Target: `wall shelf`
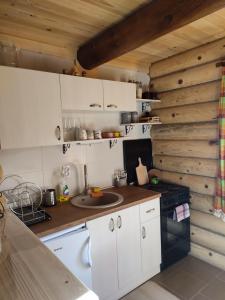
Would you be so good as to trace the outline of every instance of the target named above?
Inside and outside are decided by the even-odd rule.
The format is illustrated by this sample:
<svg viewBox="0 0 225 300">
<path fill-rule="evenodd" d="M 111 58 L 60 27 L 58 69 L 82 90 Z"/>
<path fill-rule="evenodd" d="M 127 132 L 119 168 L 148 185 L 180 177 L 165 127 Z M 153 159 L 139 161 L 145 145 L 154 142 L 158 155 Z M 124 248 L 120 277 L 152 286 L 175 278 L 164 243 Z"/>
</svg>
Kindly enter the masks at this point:
<svg viewBox="0 0 225 300">
<path fill-rule="evenodd" d="M 136 101 L 139 102 L 154 103 L 158 103 L 162 101 L 158 99 L 143 99 L 137 98 Z"/>
<path fill-rule="evenodd" d="M 142 132 L 144 133 L 149 129 L 150 129 L 152 125 L 159 125 L 163 123 L 160 122 L 141 122 L 137 123 L 123 124 L 121 124 L 121 126 L 125 126 L 125 131 L 127 135 L 135 126 L 142 126 Z"/>
<path fill-rule="evenodd" d="M 124 140 L 130 140 L 134 138 L 128 137 L 121 137 L 119 138 L 105 138 L 92 140 L 74 141 L 68 141 L 63 143 L 63 153 L 65 154 L 70 147 L 70 145 L 77 145 L 84 146 L 88 145 L 104 143 L 105 142 L 109 142 L 110 149 L 111 148 L 115 145 L 116 145 L 119 140 L 123 141 Z"/>
<path fill-rule="evenodd" d="M 119 124 L 122 126 L 130 126 L 145 125 L 159 125 L 163 123 L 161 122 L 140 122 L 136 123 L 132 123 L 124 124 Z"/>
</svg>

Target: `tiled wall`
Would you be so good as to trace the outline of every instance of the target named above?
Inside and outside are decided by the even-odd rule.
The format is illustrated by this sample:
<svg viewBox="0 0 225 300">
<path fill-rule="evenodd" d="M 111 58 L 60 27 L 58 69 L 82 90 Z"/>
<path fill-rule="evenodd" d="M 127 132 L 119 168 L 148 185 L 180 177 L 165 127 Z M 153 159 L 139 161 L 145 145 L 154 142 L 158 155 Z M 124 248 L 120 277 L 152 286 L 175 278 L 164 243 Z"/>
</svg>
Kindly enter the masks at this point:
<svg viewBox="0 0 225 300">
<path fill-rule="evenodd" d="M 71 193 L 73 195 L 82 191 L 84 185 L 83 174 L 83 166 L 87 163 L 88 171 L 88 181 L 90 185 L 95 185 L 103 187 L 108 187 L 112 185 L 113 174 L 115 170 L 123 168 L 123 141 L 118 141 L 116 145 L 110 149 L 108 140 L 102 143 L 90 145 L 77 145 L 71 144 L 71 148 L 64 155 L 62 151 L 62 146 L 55 146 L 38 148 L 20 149 L 0 151 L 0 164 L 2 165 L 5 174 L 17 174 L 21 176 L 27 181 L 31 181 L 43 187 L 51 187 L 55 188 L 60 182 L 60 172 L 63 164 L 69 164 L 71 171 L 68 181 Z M 124 130 L 124 127 L 119 127 L 120 119 L 120 113 L 84 113 L 77 113 L 64 115 L 64 116 L 76 119 L 76 124 L 83 126 L 87 129 L 103 129 L 108 130 L 113 129 Z M 142 126 L 133 129 L 128 136 L 134 138 L 144 138 L 149 137 L 149 130 L 144 135 L 142 132 Z"/>
</svg>

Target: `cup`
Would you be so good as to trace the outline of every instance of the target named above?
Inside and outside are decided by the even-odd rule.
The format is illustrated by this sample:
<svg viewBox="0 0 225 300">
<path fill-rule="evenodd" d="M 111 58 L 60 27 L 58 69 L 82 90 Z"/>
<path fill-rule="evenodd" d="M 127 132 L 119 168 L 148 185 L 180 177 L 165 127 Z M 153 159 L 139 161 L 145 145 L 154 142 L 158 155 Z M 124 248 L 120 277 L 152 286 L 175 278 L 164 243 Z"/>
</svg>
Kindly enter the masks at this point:
<svg viewBox="0 0 225 300">
<path fill-rule="evenodd" d="M 102 134 L 101 130 L 95 130 L 94 133 L 94 138 L 97 139 L 101 139 L 102 138 Z"/>
<path fill-rule="evenodd" d="M 55 189 L 47 189 L 47 190 L 43 192 L 43 205 L 46 206 L 55 206 L 57 204 L 56 193 Z"/>
<path fill-rule="evenodd" d="M 93 140 L 94 138 L 94 134 L 93 130 L 87 130 L 87 139 L 89 140 Z"/>
<path fill-rule="evenodd" d="M 79 131 L 79 140 L 87 140 L 87 131 L 84 129 L 80 128 Z"/>
<path fill-rule="evenodd" d="M 127 124 L 131 123 L 131 113 L 129 112 L 124 112 L 126 113 L 122 113 L 121 116 L 121 123 L 123 124 Z"/>
<path fill-rule="evenodd" d="M 138 114 L 138 112 L 134 111 L 136 112 L 131 112 L 131 122 L 134 123 L 138 123 L 139 119 Z"/>
</svg>

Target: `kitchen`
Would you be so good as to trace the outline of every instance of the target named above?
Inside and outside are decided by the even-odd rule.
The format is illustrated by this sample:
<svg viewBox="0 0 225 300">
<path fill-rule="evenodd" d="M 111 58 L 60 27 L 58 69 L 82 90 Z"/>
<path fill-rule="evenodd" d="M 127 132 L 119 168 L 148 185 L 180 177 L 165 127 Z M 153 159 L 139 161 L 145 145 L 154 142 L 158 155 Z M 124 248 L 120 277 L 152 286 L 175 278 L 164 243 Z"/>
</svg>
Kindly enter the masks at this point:
<svg viewBox="0 0 225 300">
<path fill-rule="evenodd" d="M 213 198 L 216 192 L 216 180 L 218 167 L 217 114 L 224 54 L 224 41 L 222 33 L 224 6 L 223 0 L 202 9 L 198 7 L 192 17 L 187 15 L 186 23 L 170 29 L 170 33 L 161 32 L 161 37 L 151 40 L 150 35 L 146 37 L 149 47 L 131 56 L 143 43 L 130 41 L 129 53 L 122 56 L 119 48 L 115 57 L 107 50 L 101 51 L 100 40 L 96 39 L 96 51 L 100 51 L 98 56 L 87 56 L 88 41 L 102 30 L 100 20 L 105 24 L 105 28 L 122 19 L 120 26 L 129 21 L 128 12 L 134 11 L 134 15 L 156 9 L 157 3 L 150 4 L 145 1 L 124 2 L 120 7 L 114 0 L 111 9 L 104 3 L 79 1 L 79 5 L 35 2 L 10 5 L 8 1 L 0 4 L 4 17 L 1 21 L 0 112 L 0 132 L 1 140 L 0 163 L 3 169 L 1 189 L 10 209 L 14 211 L 22 203 L 16 192 L 23 195 L 23 201 L 30 201 L 31 191 L 39 195 L 33 208 L 40 207 L 40 199 L 53 201 L 54 206 L 40 208 L 48 219 L 41 223 L 30 226 L 31 231 L 22 225 L 20 234 L 18 221 L 6 207 L 2 222 L 9 213 L 9 227 L 2 226 L 2 237 L 8 236 L 12 249 L 24 252 L 23 258 L 36 280 L 30 282 L 28 273 L 18 278 L 17 262 L 12 270 L 14 278 L 1 289 L 3 299 L 29 299 L 34 292 L 34 299 L 76 299 L 81 296 L 74 292 L 83 288 L 91 299 L 141 298 L 146 293 L 145 299 L 212 299 L 222 299 L 223 272 L 225 268 L 224 223 L 214 216 Z M 91 29 L 86 25 L 87 38 L 80 41 L 77 34 L 76 52 L 72 47 L 71 38 L 82 23 L 81 6 L 85 10 L 96 9 L 97 15 L 88 20 L 93 27 L 95 19 L 100 21 Z M 45 267 L 39 270 L 23 244 L 26 239 L 34 258 L 37 254 L 32 246 L 32 239 L 41 252 Z M 173 220 L 174 211 L 180 204 L 187 215 L 181 222 Z M 191 43 L 196 28 L 204 25 L 202 36 Z M 31 287 L 28 294 L 19 292 L 21 283 L 26 277 L 26 288 Z M 140 164 L 142 183 L 137 187 L 136 167 Z M 80 252 L 82 248 L 87 271 L 82 272 Z M 60 32 L 67 32 L 64 37 L 64 48 L 57 38 Z M 52 275 L 57 275 L 54 282 L 49 279 L 51 272 L 48 260 L 52 262 Z M 183 33 L 183 45 L 178 47 L 179 30 Z M 18 228 L 18 237 L 23 236 L 21 240 L 14 235 L 13 222 Z M 2 255 L 2 263 L 10 261 L 10 257 Z M 202 281 L 200 269 L 209 276 Z M 55 251 L 58 261 L 44 245 Z M 69 276 L 70 280 L 59 284 L 64 276 Z M 37 296 L 34 281 L 42 292 Z M 77 19 L 74 26 L 68 27 L 69 21 Z M 49 276 L 36 276 L 44 271 L 48 272 Z M 15 33 L 9 24 L 16 25 L 18 29 Z M 75 196 L 75 207 L 68 199 Z M 61 253 L 62 239 L 65 250 L 62 258 Z M 173 231 L 181 233 L 173 240 Z M 181 278 L 178 285 L 171 278 Z M 73 65 L 74 53 L 77 53 L 77 59 Z M 17 289 L 8 287 L 15 282 Z M 209 25 L 216 20 L 218 26 Z M 44 34 L 37 38 L 38 30 Z M 188 216 L 190 203 L 191 220 Z M 171 229 L 167 222 L 176 226 Z M 62 269 L 61 260 L 67 268 Z M 76 12 L 76 19 L 70 11 Z M 75 258 L 77 264 L 70 264 Z M 87 48 L 79 48 L 83 43 Z M 4 240 L 0 241 L 4 250 Z M 62 277 L 58 277 L 60 268 Z M 78 278 L 72 277 L 70 271 Z M 43 30 L 43 22 L 47 29 Z M 213 283 L 210 277 L 213 273 Z M 192 35 L 188 34 L 192 28 Z"/>
</svg>

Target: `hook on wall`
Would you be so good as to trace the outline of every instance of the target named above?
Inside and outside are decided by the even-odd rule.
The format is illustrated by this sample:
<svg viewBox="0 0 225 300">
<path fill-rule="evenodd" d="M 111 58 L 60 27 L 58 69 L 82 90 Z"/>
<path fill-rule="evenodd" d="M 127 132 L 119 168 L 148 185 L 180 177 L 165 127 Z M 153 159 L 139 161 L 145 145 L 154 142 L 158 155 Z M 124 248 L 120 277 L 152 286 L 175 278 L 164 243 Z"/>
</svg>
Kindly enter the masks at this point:
<svg viewBox="0 0 225 300">
<path fill-rule="evenodd" d="M 65 153 L 69 150 L 67 149 L 70 149 L 70 144 L 68 143 L 69 144 L 64 144 L 62 145 L 63 153 L 63 154 L 67 154 Z"/>
<path fill-rule="evenodd" d="M 125 125 L 125 130 L 126 136 L 128 134 L 133 130 L 134 126 L 135 125 Z"/>
<path fill-rule="evenodd" d="M 118 144 L 117 143 L 117 139 L 113 139 L 109 141 L 110 150 L 114 145 Z"/>
<path fill-rule="evenodd" d="M 151 127 L 151 125 L 149 124 L 144 124 L 143 126 L 142 124 L 142 129 L 143 135 L 146 131 L 147 133 L 147 129 L 148 131 Z"/>
</svg>

